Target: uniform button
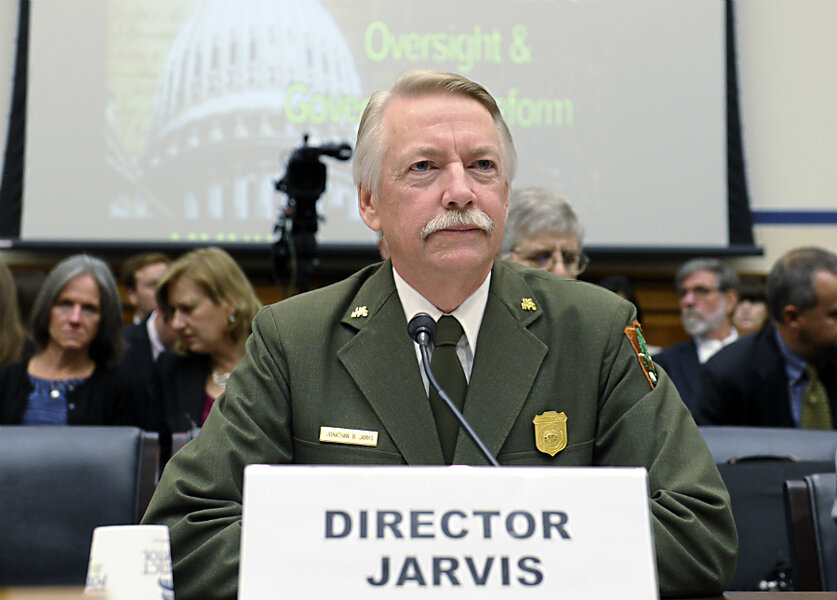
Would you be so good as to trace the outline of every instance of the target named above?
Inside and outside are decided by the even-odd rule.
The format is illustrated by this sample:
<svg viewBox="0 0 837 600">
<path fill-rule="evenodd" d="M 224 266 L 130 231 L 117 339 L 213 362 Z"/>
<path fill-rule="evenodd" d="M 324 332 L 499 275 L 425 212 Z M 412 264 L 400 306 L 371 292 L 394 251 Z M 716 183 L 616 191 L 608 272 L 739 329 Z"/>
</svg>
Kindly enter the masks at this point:
<svg viewBox="0 0 837 600">
<path fill-rule="evenodd" d="M 69 403 L 68 405 L 68 409 L 73 410 L 75 409 L 75 404 L 73 403 Z"/>
<path fill-rule="evenodd" d="M 50 392 L 50 396 L 55 399 L 56 397 L 57 399 L 60 395 L 60 392 L 57 390 L 51 390 Z"/>
</svg>

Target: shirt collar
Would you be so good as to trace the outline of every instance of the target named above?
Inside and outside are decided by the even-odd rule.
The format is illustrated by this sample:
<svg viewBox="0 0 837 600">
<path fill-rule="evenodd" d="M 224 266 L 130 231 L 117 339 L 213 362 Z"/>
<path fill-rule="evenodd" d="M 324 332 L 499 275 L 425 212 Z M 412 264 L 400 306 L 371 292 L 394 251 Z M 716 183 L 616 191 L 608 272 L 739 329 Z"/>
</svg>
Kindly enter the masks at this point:
<svg viewBox="0 0 837 600">
<path fill-rule="evenodd" d="M 789 382 L 794 383 L 798 382 L 803 377 L 808 362 L 790 349 L 784 341 L 779 333 L 778 329 L 774 329 L 774 334 L 779 350 L 785 361 L 785 371 L 788 378 Z"/>
<path fill-rule="evenodd" d="M 729 344 L 737 340 L 739 337 L 736 327 L 731 327 L 729 336 L 722 340 L 702 338 L 698 336 L 694 338 L 700 363 L 704 363 L 719 350 Z"/>
<path fill-rule="evenodd" d="M 158 312 L 156 308 L 146 320 L 146 327 L 152 351 L 152 357 L 155 362 L 159 355 L 166 349 L 165 348 L 160 339 L 156 326 L 156 320 Z"/>
<path fill-rule="evenodd" d="M 451 313 L 461 324 L 472 354 L 475 355 L 478 335 L 487 301 L 491 277 L 490 271 L 485 280 L 476 291 L 467 298 Z M 408 323 L 417 313 L 425 312 L 437 321 L 444 314 L 439 309 L 406 282 L 393 266 L 393 275 L 397 291 Z"/>
</svg>

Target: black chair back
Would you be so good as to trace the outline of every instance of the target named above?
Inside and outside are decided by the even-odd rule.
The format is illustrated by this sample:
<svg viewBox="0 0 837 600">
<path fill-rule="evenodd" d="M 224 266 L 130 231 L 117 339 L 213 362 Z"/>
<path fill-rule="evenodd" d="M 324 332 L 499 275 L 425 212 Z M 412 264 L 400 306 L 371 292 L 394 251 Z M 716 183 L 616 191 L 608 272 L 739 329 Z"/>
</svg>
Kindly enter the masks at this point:
<svg viewBox="0 0 837 600">
<path fill-rule="evenodd" d="M 783 495 L 784 481 L 791 479 L 801 479 L 810 474 L 834 470 L 834 458 L 837 447 L 837 432 L 794 429 L 717 426 L 702 426 L 700 428 L 730 494 L 732 509 L 739 536 L 739 558 L 729 590 L 783 590 L 792 588 L 791 561 L 786 528 Z"/>
<path fill-rule="evenodd" d="M 798 591 L 837 591 L 837 525 L 834 521 L 833 515 L 837 477 L 834 472 L 809 475 L 802 480 L 785 481 L 784 496 L 787 515 L 788 534 L 794 586 Z"/>
<path fill-rule="evenodd" d="M 23 585 L 84 585 L 93 529 L 99 525 L 137 524 L 147 505 L 155 487 L 158 459 L 157 433 L 148 433 L 133 427 L 44 426 L 0 426 L 0 587 Z"/>
</svg>

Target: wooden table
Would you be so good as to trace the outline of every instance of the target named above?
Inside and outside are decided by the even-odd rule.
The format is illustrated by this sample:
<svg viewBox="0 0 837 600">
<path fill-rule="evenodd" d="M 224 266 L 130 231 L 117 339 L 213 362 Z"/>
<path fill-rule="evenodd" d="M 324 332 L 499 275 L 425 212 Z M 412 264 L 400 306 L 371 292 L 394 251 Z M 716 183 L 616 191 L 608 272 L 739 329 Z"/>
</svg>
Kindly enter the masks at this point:
<svg viewBox="0 0 837 600">
<path fill-rule="evenodd" d="M 91 596 L 83 596 L 83 587 L 52 587 L 22 588 L 12 588 L 0 589 L 0 600 L 91 600 Z"/>
<path fill-rule="evenodd" d="M 682 600 L 837 600 L 837 592 L 780 592 L 774 591 L 772 592 L 727 592 L 722 596 L 697 598 L 679 599 Z"/>
</svg>

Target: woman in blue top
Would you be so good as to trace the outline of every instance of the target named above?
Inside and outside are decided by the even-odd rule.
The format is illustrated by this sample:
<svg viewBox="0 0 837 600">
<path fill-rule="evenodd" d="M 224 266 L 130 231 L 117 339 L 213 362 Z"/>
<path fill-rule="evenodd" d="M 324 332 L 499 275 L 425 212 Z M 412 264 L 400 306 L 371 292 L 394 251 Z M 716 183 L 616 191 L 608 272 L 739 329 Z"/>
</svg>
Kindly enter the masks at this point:
<svg viewBox="0 0 837 600">
<path fill-rule="evenodd" d="M 81 253 L 61 261 L 47 276 L 36 298 L 31 314 L 31 330 L 38 351 L 28 360 L 0 368 L 0 424 L 130 425 L 135 423 L 135 413 L 130 389 L 116 369 L 123 345 L 121 305 L 116 284 L 109 267 L 99 259 Z"/>
</svg>

